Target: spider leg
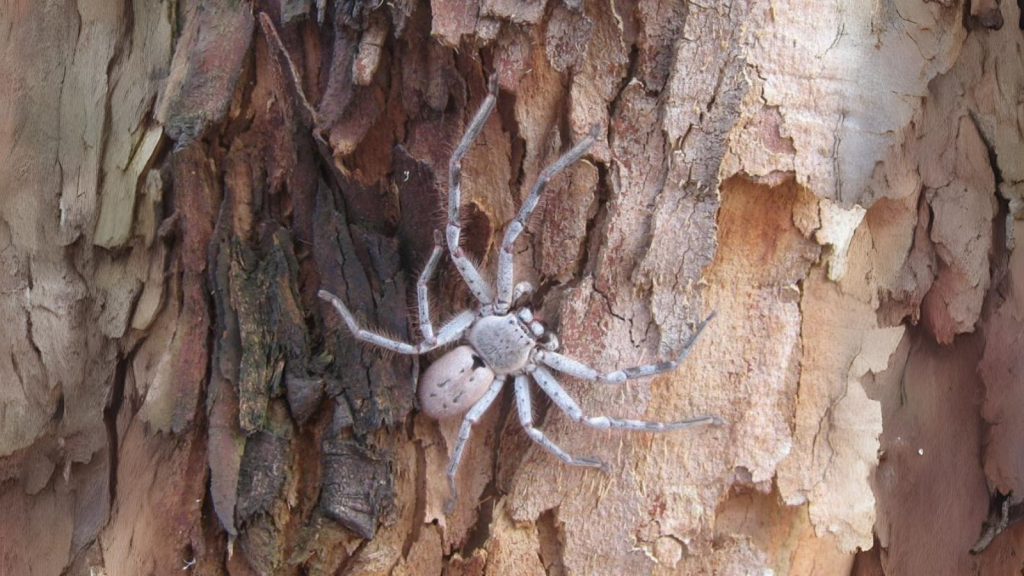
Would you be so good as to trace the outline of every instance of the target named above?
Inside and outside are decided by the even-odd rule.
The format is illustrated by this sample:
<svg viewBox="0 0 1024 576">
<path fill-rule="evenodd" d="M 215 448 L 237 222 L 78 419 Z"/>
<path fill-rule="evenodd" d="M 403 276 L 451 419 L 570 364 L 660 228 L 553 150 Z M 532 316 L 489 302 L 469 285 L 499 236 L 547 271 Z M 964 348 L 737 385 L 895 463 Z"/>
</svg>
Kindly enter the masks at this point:
<svg viewBox="0 0 1024 576">
<path fill-rule="evenodd" d="M 571 456 L 544 435 L 541 431 L 534 427 L 532 412 L 532 405 L 528 378 L 524 375 L 518 375 L 515 379 L 515 387 L 516 405 L 521 424 L 529 436 L 543 448 L 554 455 L 567 464 L 579 466 L 600 468 L 607 471 L 607 465 L 600 460 L 589 458 L 580 458 Z"/>
<path fill-rule="evenodd" d="M 458 340 L 477 318 L 477 313 L 472 310 L 464 310 L 449 320 L 441 326 L 437 333 L 435 343 L 427 348 L 425 351 L 444 346 Z"/>
<path fill-rule="evenodd" d="M 476 317 L 476 313 L 471 310 L 464 311 L 453 318 L 441 328 L 433 342 L 425 341 L 415 345 L 395 340 L 371 331 L 361 328 L 355 318 L 342 301 L 336 295 L 321 289 L 317 295 L 322 299 L 332 304 L 356 339 L 375 345 L 400 354 L 413 355 L 423 353 L 445 345 L 459 338 L 472 324 Z"/>
<path fill-rule="evenodd" d="M 598 381 L 618 383 L 631 379 L 657 375 L 674 369 L 683 362 L 708 323 L 714 318 L 716 313 L 712 312 L 705 320 L 701 322 L 686 343 L 680 353 L 675 359 L 634 367 L 622 369 L 612 372 L 602 373 L 583 363 L 553 351 L 538 351 L 537 357 L 541 362 L 554 369 L 573 376 L 593 381 Z"/>
<path fill-rule="evenodd" d="M 543 170 L 522 205 L 516 217 L 507 227 L 498 259 L 496 314 L 506 314 L 513 300 L 513 280 L 514 272 L 513 253 L 514 243 L 525 228 L 527 221 L 538 204 L 540 196 L 552 178 L 564 169 L 579 160 L 596 142 L 599 126 L 595 126 L 588 135 L 554 162 Z"/>
<path fill-rule="evenodd" d="M 643 431 L 664 431 L 675 430 L 695 426 L 722 423 L 721 419 L 715 416 L 701 416 L 668 423 L 662 422 L 614 418 L 605 416 L 586 417 L 582 410 L 561 386 L 553 376 L 543 368 L 538 367 L 532 373 L 536 382 L 558 407 L 573 420 L 595 428 L 604 429 L 619 429 Z"/>
<path fill-rule="evenodd" d="M 456 473 L 463 453 L 471 433 L 472 426 L 476 424 L 498 396 L 505 383 L 505 376 L 497 376 L 484 394 L 471 408 L 466 414 L 461 425 L 458 437 L 447 470 L 447 474 L 450 496 L 445 505 L 444 511 L 446 515 L 452 513 L 457 497 L 457 488 L 455 482 Z"/>
<path fill-rule="evenodd" d="M 489 81 L 489 93 L 467 128 L 458 146 L 451 157 L 449 167 L 449 185 L 448 218 L 446 237 L 450 254 L 457 269 L 476 299 L 485 305 L 490 305 L 493 300 L 490 286 L 485 282 L 476 267 L 466 256 L 460 245 L 461 223 L 460 213 L 461 193 L 461 162 L 480 132 L 496 104 L 497 78 L 495 74 Z"/>
<path fill-rule="evenodd" d="M 439 232 L 435 232 L 435 245 L 426 265 L 420 275 L 417 284 L 418 317 L 420 325 L 421 332 L 425 341 L 430 342 L 434 341 L 435 337 L 431 321 L 429 305 L 428 288 L 427 284 L 432 277 L 439 261 L 442 249 L 441 242 L 441 236 Z"/>
</svg>

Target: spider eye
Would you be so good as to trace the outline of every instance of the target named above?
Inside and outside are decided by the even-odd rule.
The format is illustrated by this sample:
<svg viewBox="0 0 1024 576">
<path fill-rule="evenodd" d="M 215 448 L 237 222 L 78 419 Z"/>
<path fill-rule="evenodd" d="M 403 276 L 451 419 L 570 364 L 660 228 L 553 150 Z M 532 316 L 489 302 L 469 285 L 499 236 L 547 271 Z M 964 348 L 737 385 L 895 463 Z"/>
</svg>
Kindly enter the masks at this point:
<svg viewBox="0 0 1024 576">
<path fill-rule="evenodd" d="M 482 368 L 485 367 L 485 364 L 480 356 L 474 354 L 472 357 L 472 369 L 474 370 L 478 368 Z"/>
</svg>

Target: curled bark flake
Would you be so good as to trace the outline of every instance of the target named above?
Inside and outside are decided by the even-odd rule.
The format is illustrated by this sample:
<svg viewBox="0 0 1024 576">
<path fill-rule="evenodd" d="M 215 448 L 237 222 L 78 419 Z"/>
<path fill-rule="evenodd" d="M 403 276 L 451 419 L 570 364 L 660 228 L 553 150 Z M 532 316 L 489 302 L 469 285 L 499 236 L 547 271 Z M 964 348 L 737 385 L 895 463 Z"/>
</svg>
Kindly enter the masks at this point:
<svg viewBox="0 0 1024 576">
<path fill-rule="evenodd" d="M 257 514 L 269 512 L 286 479 L 290 457 L 289 439 L 269 431 L 260 431 L 248 437 L 240 466 L 238 481 L 238 499 L 236 509 L 236 516 L 239 524 L 245 524 Z"/>
<path fill-rule="evenodd" d="M 352 441 L 333 438 L 323 441 L 323 478 L 319 509 L 326 515 L 364 538 L 372 539 L 376 531 L 378 518 L 386 507 L 392 506 L 393 490 L 387 460 Z"/>
</svg>

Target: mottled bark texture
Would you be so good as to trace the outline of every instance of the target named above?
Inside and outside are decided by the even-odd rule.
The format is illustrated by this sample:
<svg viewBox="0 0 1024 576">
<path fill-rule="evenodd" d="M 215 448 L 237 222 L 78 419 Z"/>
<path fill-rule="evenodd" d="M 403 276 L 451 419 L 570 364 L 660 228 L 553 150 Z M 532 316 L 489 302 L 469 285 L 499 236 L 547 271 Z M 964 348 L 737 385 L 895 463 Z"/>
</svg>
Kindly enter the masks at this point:
<svg viewBox="0 0 1024 576">
<path fill-rule="evenodd" d="M 1024 45 L 1018 1 L 607 0 L 123 0 L 14 0 L 0 7 L 0 574 L 559 574 L 1007 574 L 1024 568 L 1024 348 L 1024 122 Z M 412 291 L 443 217 L 449 156 L 494 73 L 500 85 L 498 106 L 464 163 L 464 250 L 493 271 L 495 244 L 540 170 L 596 124 L 601 137 L 587 157 L 553 182 L 516 255 L 518 277 L 538 285 L 534 308 L 558 331 L 566 352 L 605 370 L 675 354 L 704 313 L 719 315 L 682 369 L 648 381 L 613 387 L 563 379 L 587 413 L 666 420 L 710 412 L 726 419 L 724 427 L 657 435 L 588 430 L 538 401 L 543 431 L 571 453 L 608 460 L 611 473 L 565 467 L 528 440 L 504 396 L 476 428 L 458 478 L 462 498 L 446 518 L 444 471 L 458 422 L 434 423 L 416 412 L 413 385 L 424 364 L 356 345 L 337 316 L 315 296 L 320 287 L 338 294 L 366 323 L 403 339 L 417 339 Z M 467 305 L 467 291 L 446 259 L 432 288 L 441 318 Z"/>
</svg>

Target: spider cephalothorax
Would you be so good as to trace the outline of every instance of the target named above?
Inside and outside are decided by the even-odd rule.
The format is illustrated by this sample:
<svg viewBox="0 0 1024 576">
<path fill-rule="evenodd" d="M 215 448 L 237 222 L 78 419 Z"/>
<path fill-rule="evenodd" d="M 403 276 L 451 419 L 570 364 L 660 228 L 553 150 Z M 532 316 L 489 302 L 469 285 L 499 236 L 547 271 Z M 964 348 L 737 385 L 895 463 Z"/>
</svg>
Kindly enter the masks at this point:
<svg viewBox="0 0 1024 576">
<path fill-rule="evenodd" d="M 543 170 L 515 218 L 506 229 L 498 258 L 497 277 L 493 291 L 460 247 L 461 220 L 460 213 L 461 162 L 495 106 L 497 85 L 492 77 L 489 92 L 450 160 L 448 216 L 446 240 L 454 264 L 480 306 L 458 313 L 435 333 L 430 317 L 427 284 L 437 266 L 442 250 L 440 234 L 435 234 L 435 247 L 417 283 L 418 314 L 423 341 L 415 345 L 397 341 L 360 327 L 341 299 L 322 289 L 318 295 L 333 305 L 357 339 L 402 354 L 419 355 L 465 338 L 466 343 L 444 354 L 425 371 L 419 385 L 420 408 L 431 417 L 444 418 L 465 415 L 447 472 L 451 495 L 445 511 L 450 512 L 456 497 L 454 477 L 471 429 L 495 400 L 510 377 L 514 379 L 516 405 L 522 427 L 533 440 L 568 464 L 604 468 L 600 460 L 570 456 L 534 426 L 529 384 L 530 378 L 572 419 L 595 428 L 662 431 L 722 422 L 716 416 L 701 416 L 669 423 L 621 419 L 604 416 L 588 417 L 559 384 L 549 369 L 592 381 L 617 383 L 673 370 L 684 359 L 714 313 L 698 325 L 676 359 L 605 373 L 556 352 L 559 343 L 554 334 L 548 333 L 527 306 L 513 307 L 533 290 L 526 281 L 513 286 L 513 246 L 534 209 L 544 188 L 553 176 L 582 157 L 597 139 L 596 128 L 554 163 Z"/>
</svg>

